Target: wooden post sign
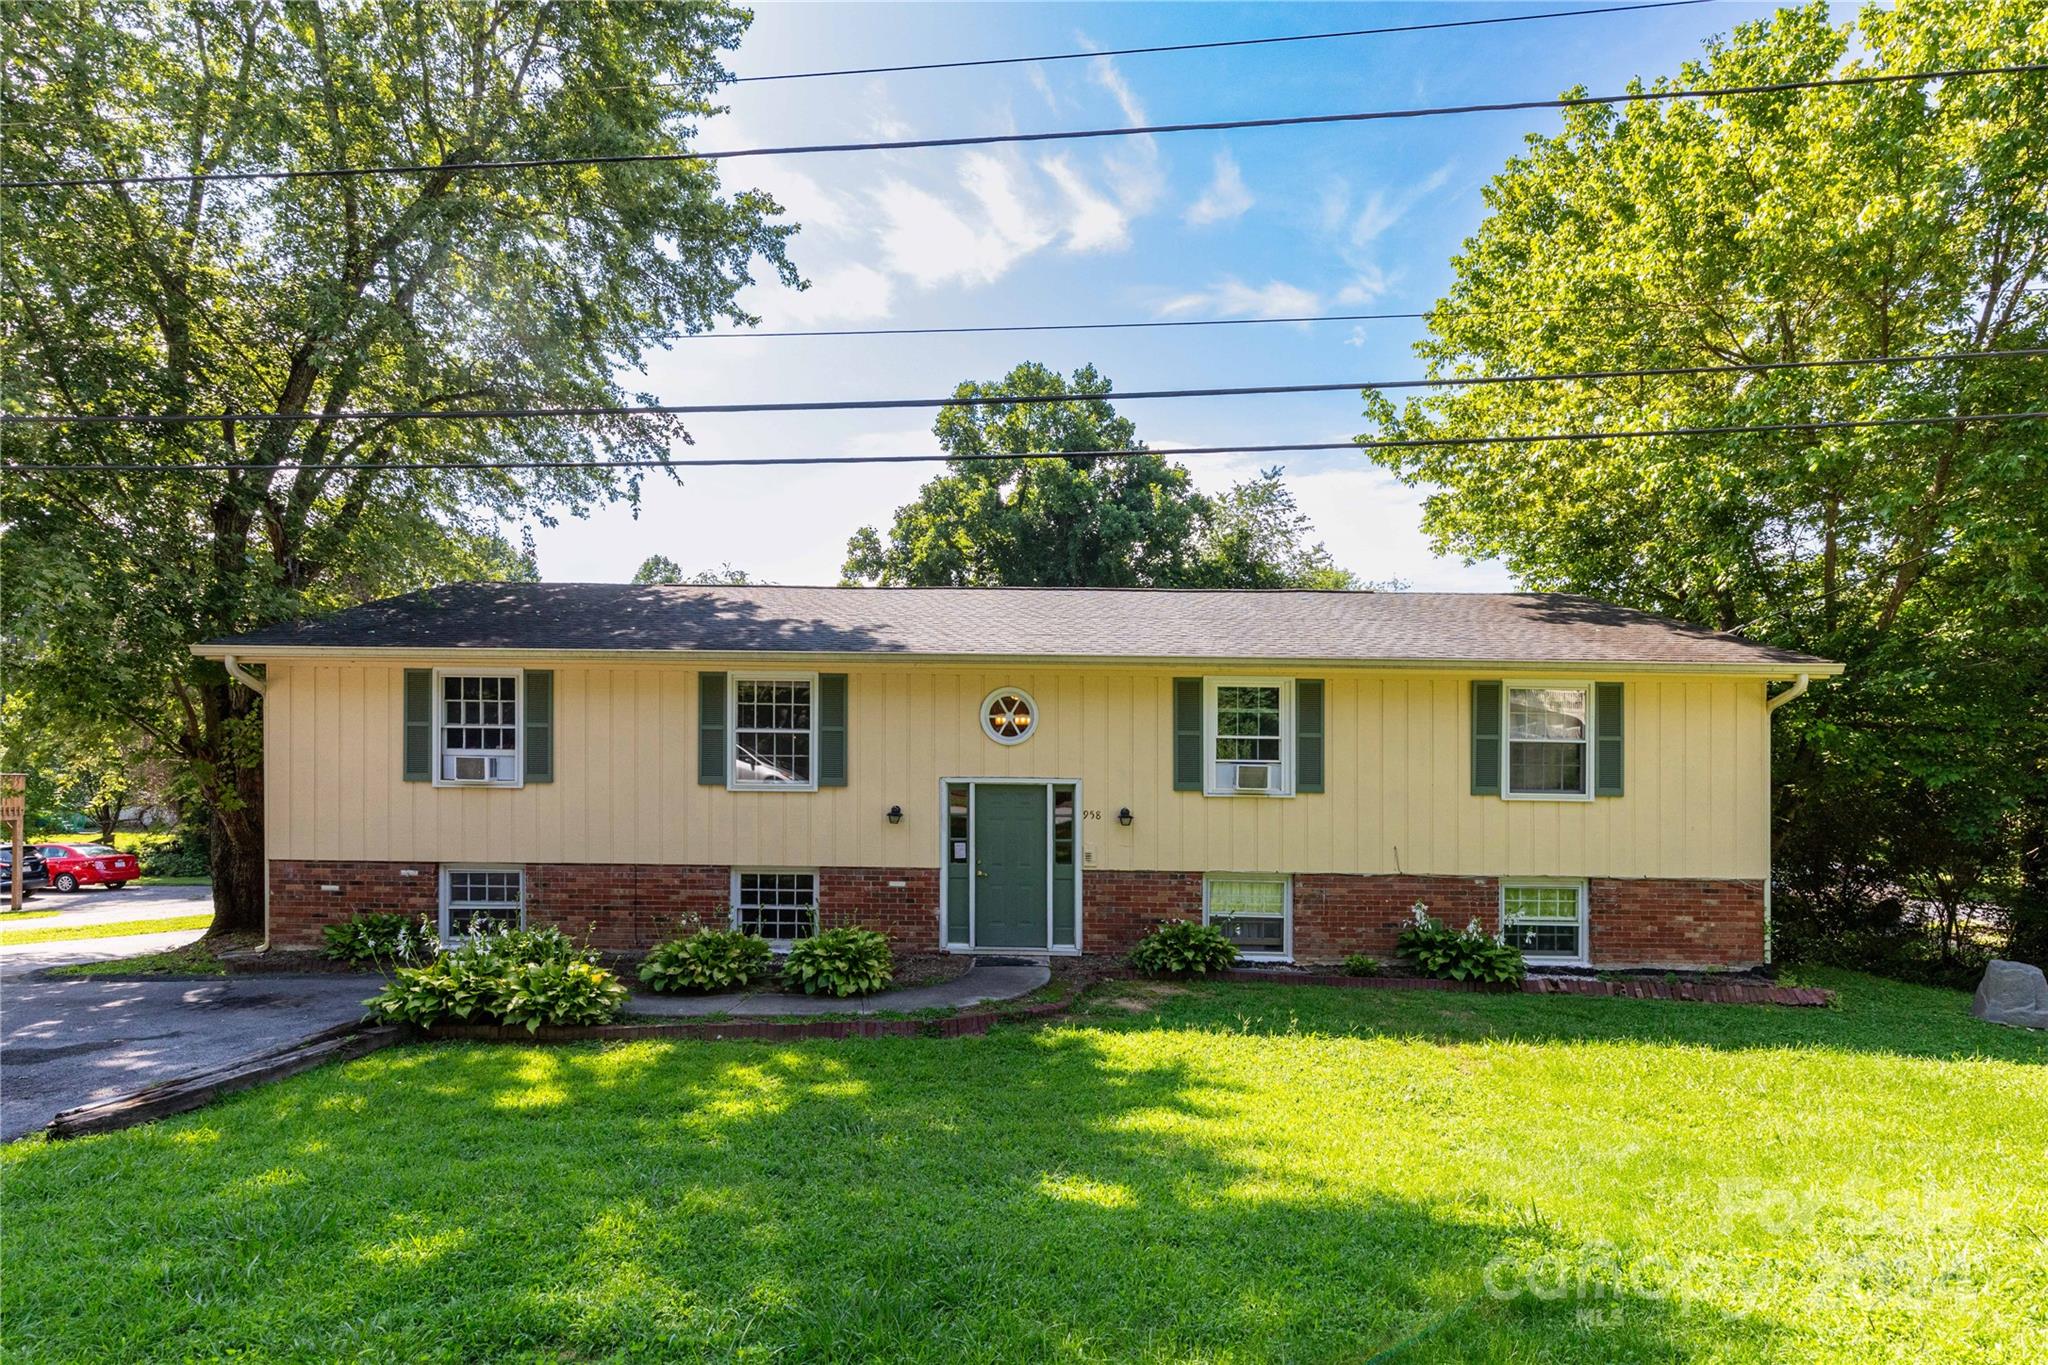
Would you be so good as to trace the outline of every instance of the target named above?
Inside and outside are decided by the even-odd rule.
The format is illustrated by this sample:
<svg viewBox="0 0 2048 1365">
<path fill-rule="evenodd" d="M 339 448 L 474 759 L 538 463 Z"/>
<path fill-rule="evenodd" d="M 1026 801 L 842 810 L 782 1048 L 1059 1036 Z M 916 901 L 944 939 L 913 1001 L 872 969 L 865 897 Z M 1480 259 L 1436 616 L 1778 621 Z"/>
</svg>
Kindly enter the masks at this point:
<svg viewBox="0 0 2048 1365">
<path fill-rule="evenodd" d="M 22 908 L 23 899 L 22 880 L 24 873 L 25 807 L 26 775 L 21 773 L 0 773 L 0 823 L 6 824 L 10 831 L 12 854 L 8 893 L 9 908 L 17 911 Z"/>
</svg>

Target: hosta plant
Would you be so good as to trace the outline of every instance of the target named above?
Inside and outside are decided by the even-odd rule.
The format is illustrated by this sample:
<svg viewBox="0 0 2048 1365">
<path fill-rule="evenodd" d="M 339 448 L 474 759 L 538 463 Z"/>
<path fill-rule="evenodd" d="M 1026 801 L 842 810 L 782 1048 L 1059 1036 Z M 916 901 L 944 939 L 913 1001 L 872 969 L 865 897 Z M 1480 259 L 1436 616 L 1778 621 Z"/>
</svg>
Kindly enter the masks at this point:
<svg viewBox="0 0 2048 1365">
<path fill-rule="evenodd" d="M 1173 921 L 1159 926 L 1140 939 L 1128 956 L 1131 966 L 1147 974 L 1165 976 L 1201 975 L 1226 970 L 1234 964 L 1238 954 L 1235 945 L 1217 928 L 1192 921 Z"/>
<path fill-rule="evenodd" d="M 841 997 L 871 993 L 886 986 L 893 977 L 893 958 L 886 937 L 877 931 L 843 926 L 793 944 L 782 968 L 783 984 L 813 994 L 826 994 Z"/>
<path fill-rule="evenodd" d="M 740 989 L 773 976 L 773 953 L 765 940 L 739 930 L 707 928 L 660 944 L 647 954 L 638 971 L 641 982 L 656 992 L 700 991 L 710 992 Z"/>
<path fill-rule="evenodd" d="M 416 919 L 399 912 L 375 912 L 356 915 L 344 922 L 324 927 L 325 957 L 355 966 L 416 965 L 432 958 L 439 951 L 438 932 L 432 921 L 423 916 Z"/>
<path fill-rule="evenodd" d="M 1527 973 L 1520 949 L 1506 942 L 1501 935 L 1486 933 L 1474 919 L 1461 931 L 1451 930 L 1429 915 L 1425 905 L 1418 903 L 1413 909 L 1413 920 L 1399 935 L 1398 946 L 1402 956 L 1413 962 L 1420 975 L 1433 978 L 1494 984 L 1518 984 Z"/>
<path fill-rule="evenodd" d="M 522 1024 L 533 1031 L 544 1025 L 604 1023 L 614 1016 L 628 993 L 615 977 L 597 964 L 595 952 L 579 946 L 558 929 L 501 928 L 480 920 L 464 943 L 444 951 L 423 966 L 399 968 L 389 986 L 364 1003 L 373 1018 L 425 1027 L 446 1022 Z"/>
</svg>

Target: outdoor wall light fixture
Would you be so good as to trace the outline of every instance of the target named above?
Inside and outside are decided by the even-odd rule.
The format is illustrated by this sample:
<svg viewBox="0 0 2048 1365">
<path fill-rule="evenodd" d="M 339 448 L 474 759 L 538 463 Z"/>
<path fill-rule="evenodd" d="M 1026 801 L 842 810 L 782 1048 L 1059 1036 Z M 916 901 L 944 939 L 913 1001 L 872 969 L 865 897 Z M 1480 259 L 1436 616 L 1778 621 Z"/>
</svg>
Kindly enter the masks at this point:
<svg viewBox="0 0 2048 1365">
<path fill-rule="evenodd" d="M 892 805 L 886 813 L 886 817 L 889 823 L 893 825 L 899 824 L 903 821 L 904 813 L 901 805 Z"/>
<path fill-rule="evenodd" d="M 1124 827 L 1129 827 L 1133 822 L 1133 813 L 1127 806 L 1119 810 L 1117 818 L 1119 824 Z"/>
</svg>

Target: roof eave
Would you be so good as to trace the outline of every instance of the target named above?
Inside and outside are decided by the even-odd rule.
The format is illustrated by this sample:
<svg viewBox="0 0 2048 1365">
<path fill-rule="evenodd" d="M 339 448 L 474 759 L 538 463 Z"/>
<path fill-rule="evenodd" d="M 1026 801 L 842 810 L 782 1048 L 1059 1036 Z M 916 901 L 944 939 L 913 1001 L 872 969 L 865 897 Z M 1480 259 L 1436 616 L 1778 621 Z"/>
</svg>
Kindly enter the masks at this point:
<svg viewBox="0 0 2048 1365">
<path fill-rule="evenodd" d="M 705 651 L 674 649 L 563 649 L 456 646 L 436 647 L 337 645 L 241 645 L 228 642 L 205 642 L 189 647 L 195 656 L 216 660 L 231 656 L 246 662 L 305 660 L 333 663 L 348 661 L 445 664 L 452 657 L 481 662 L 514 662 L 536 658 L 587 663 L 622 660 L 687 660 L 734 665 L 769 660 L 787 664 L 889 663 L 1058 667 L 1203 667 L 1271 671 L 1303 668 L 1372 670 L 1483 672 L 1494 671 L 1553 676 L 1575 672 L 1610 674 L 1704 674 L 1786 681 L 1803 674 L 1819 678 L 1842 675 L 1844 665 L 1826 660 L 1781 661 L 1765 659 L 1733 661 L 1603 660 L 1576 657 L 1555 659 L 1363 658 L 1168 655 L 1073 655 L 888 651 Z"/>
</svg>

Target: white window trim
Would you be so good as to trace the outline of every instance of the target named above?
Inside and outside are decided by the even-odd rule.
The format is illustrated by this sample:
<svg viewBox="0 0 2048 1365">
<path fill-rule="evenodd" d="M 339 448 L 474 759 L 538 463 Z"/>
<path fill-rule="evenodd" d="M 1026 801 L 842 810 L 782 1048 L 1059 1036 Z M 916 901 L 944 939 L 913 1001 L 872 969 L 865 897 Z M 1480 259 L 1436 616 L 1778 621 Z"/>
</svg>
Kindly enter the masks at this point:
<svg viewBox="0 0 2048 1365">
<path fill-rule="evenodd" d="M 727 787 L 729 791 L 766 792 L 815 792 L 818 788 L 818 773 L 820 757 L 820 689 L 818 673 L 759 671 L 729 673 L 726 691 L 726 755 Z M 810 685 L 810 780 L 805 783 L 744 781 L 739 778 L 739 751 L 737 715 L 739 685 L 743 682 L 804 682 Z M 753 869 L 748 871 L 769 870 L 804 870 L 800 869 Z"/>
<path fill-rule="evenodd" d="M 729 873 L 729 927 L 737 931 L 742 929 L 740 898 L 741 879 L 743 875 L 809 875 L 813 882 L 812 914 L 813 918 L 813 938 L 822 932 L 822 877 L 816 867 L 735 866 Z M 775 953 L 786 953 L 799 940 L 762 938 Z"/>
<path fill-rule="evenodd" d="M 1508 890 L 1516 888 L 1570 888 L 1576 892 L 1578 913 L 1578 939 L 1580 951 L 1576 954 L 1549 954 L 1524 951 L 1525 961 L 1535 965 L 1590 966 L 1590 935 L 1588 883 L 1582 879 L 1532 877 L 1502 878 L 1497 897 L 1497 929 L 1505 935 L 1509 923 L 1506 907 Z"/>
<path fill-rule="evenodd" d="M 1209 796 L 1266 799 L 1294 796 L 1296 736 L 1294 682 L 1292 678 L 1221 675 L 1203 678 L 1203 793 Z M 1279 783 L 1275 788 L 1260 793 L 1216 786 L 1217 698 L 1219 687 L 1236 687 L 1278 687 L 1280 696 L 1280 738 Z"/>
<path fill-rule="evenodd" d="M 432 722 L 432 785 L 436 787 L 514 789 L 524 787 L 524 735 L 526 727 L 528 695 L 522 668 L 446 667 L 433 670 L 431 718 Z M 515 680 L 515 712 L 513 760 L 514 779 L 477 782 L 459 781 L 445 777 L 444 751 L 445 711 L 443 680 L 448 677 L 484 677 L 511 678 Z"/>
<path fill-rule="evenodd" d="M 1211 886 L 1213 881 L 1233 881 L 1279 883 L 1283 888 L 1283 947 L 1281 953 L 1240 953 L 1241 960 L 1255 962 L 1293 962 L 1293 911 L 1292 878 L 1287 874 L 1261 873 L 1225 873 L 1205 873 L 1203 880 L 1203 913 L 1202 922 L 1206 925 L 1212 922 L 1211 903 Z"/>
<path fill-rule="evenodd" d="M 519 876 L 519 894 L 517 928 L 524 928 L 528 894 L 525 870 L 522 865 L 465 863 L 441 866 L 438 880 L 438 933 L 443 946 L 451 946 L 466 939 L 451 934 L 451 874 L 474 872 L 510 872 Z"/>
<path fill-rule="evenodd" d="M 1597 784 L 1595 738 L 1597 734 L 1595 685 L 1591 681 L 1524 679 L 1504 679 L 1501 689 L 1499 729 L 1500 733 L 1500 787 L 1502 799 L 1520 801 L 1590 802 L 1594 800 Z M 1509 728 L 1512 691 L 1539 689 L 1583 691 L 1586 701 L 1583 777 L 1585 790 L 1580 793 L 1546 792 L 1516 792 L 1512 786 L 1511 739 Z"/>
<path fill-rule="evenodd" d="M 1003 747 L 1015 747 L 1028 742 L 1037 732 L 1040 726 L 1040 711 L 1033 695 L 1022 687 L 1002 686 L 991 690 L 981 703 L 980 724 L 986 737 Z M 1029 723 L 1022 734 L 1012 737 L 1003 736 L 996 731 L 990 719 L 990 706 L 1004 694 L 1014 694 L 1023 700 L 1029 715 Z"/>
</svg>

